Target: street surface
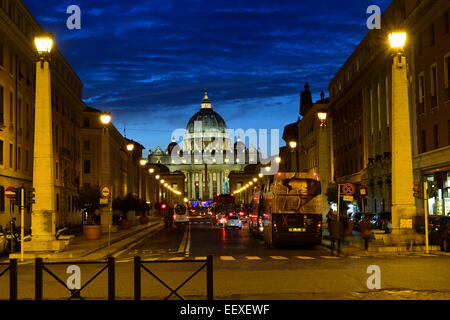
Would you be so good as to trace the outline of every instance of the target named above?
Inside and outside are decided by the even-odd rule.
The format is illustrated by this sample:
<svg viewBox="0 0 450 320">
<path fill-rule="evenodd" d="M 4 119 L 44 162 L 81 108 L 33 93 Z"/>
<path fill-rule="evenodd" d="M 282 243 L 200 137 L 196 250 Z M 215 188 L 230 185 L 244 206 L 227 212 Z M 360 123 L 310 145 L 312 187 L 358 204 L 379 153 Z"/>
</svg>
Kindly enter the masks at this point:
<svg viewBox="0 0 450 320">
<path fill-rule="evenodd" d="M 214 299 L 394 299 L 450 299 L 450 278 L 447 274 L 450 263 L 450 255 L 440 252 L 429 254 L 389 254 L 369 256 L 365 255 L 344 257 L 331 255 L 330 250 L 322 246 L 299 248 L 283 248 L 269 249 L 265 247 L 262 240 L 249 235 L 246 226 L 241 230 L 229 230 L 203 223 L 192 222 L 189 226 L 181 225 L 145 238 L 116 254 L 116 299 L 133 299 L 133 258 L 138 255 L 145 261 L 169 260 L 173 261 L 206 259 L 206 255 L 213 255 L 214 275 Z M 145 265 L 172 288 L 176 288 L 180 284 L 201 266 L 202 262 L 188 263 L 149 263 Z M 19 265 L 19 298 L 32 299 L 34 294 L 34 265 L 31 261 Z M 163 299 L 171 292 L 146 272 L 142 269 L 142 299 Z M 187 299 L 204 299 L 206 295 L 206 270 L 205 268 L 178 292 Z M 93 299 L 105 299 L 107 291 L 107 275 L 106 270 L 82 291 L 82 297 Z M 44 271 L 44 297 L 57 299 L 70 296 L 69 291 Z M 372 290 L 367 288 L 367 268 L 372 265 L 379 266 L 381 271 L 381 290 Z M 101 269 L 101 265 L 80 265 L 83 284 Z M 60 277 L 65 282 L 69 275 L 65 273 L 67 266 L 51 265 L 49 269 Z M 8 280 L 3 276 L 0 280 L 0 299 L 7 299 Z"/>
</svg>

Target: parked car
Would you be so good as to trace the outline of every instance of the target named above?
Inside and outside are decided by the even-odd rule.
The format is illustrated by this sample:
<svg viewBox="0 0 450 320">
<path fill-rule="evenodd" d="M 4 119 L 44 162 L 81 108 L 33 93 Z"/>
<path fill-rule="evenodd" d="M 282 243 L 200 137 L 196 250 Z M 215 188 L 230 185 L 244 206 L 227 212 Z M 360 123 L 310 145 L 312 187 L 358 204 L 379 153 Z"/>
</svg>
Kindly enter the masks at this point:
<svg viewBox="0 0 450 320">
<path fill-rule="evenodd" d="M 450 239 L 450 216 L 442 216 L 440 217 L 435 217 L 434 219 L 430 219 L 429 228 L 429 238 L 430 244 L 435 244 L 440 245 L 442 251 L 449 251 Z"/>
<path fill-rule="evenodd" d="M 353 212 L 349 218 L 349 220 L 350 220 L 354 222 L 353 226 L 353 230 L 358 230 L 358 225 L 362 218 L 363 214 L 364 213 L 359 212 L 355 212 L 354 214 Z"/>
<path fill-rule="evenodd" d="M 355 222 L 354 230 L 360 231 L 360 230 L 359 226 L 366 216 L 371 221 L 373 220 L 376 214 L 377 213 L 362 213 L 358 221 Z"/>
<path fill-rule="evenodd" d="M 390 222 L 392 221 L 392 217 L 390 212 L 383 212 L 381 213 L 377 213 L 372 219 L 372 229 L 385 230 L 387 234 L 391 229 L 389 226 Z"/>
<path fill-rule="evenodd" d="M 226 214 L 222 213 L 217 213 L 215 217 L 215 225 L 220 226 L 225 226 L 227 222 L 227 218 Z"/>
<path fill-rule="evenodd" d="M 231 215 L 227 217 L 227 221 L 225 225 L 225 229 L 230 229 L 235 228 L 241 230 L 242 228 L 242 223 L 238 215 Z"/>
</svg>

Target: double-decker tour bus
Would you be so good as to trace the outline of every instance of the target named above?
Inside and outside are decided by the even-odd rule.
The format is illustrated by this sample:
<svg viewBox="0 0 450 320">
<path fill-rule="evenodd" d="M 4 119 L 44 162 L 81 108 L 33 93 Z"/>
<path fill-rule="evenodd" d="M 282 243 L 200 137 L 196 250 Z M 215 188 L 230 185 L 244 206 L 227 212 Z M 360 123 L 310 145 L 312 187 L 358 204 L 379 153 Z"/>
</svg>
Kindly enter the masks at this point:
<svg viewBox="0 0 450 320">
<path fill-rule="evenodd" d="M 322 233 L 322 206 L 320 182 L 313 174 L 305 173 L 300 173 L 280 172 L 271 178 L 269 183 L 263 185 L 253 193 L 253 210 L 251 216 L 249 227 L 250 232 L 257 235 L 263 235 L 266 246 L 279 245 L 315 245 L 321 243 Z"/>
</svg>

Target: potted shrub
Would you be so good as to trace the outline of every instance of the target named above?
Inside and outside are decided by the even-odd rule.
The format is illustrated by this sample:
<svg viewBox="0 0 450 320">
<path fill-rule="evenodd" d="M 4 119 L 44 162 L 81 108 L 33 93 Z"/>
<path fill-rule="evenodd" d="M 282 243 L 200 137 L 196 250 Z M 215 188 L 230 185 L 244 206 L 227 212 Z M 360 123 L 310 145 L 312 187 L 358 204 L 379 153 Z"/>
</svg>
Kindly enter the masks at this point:
<svg viewBox="0 0 450 320">
<path fill-rule="evenodd" d="M 83 186 L 80 191 L 78 202 L 79 207 L 82 208 L 85 214 L 83 224 L 83 231 L 86 239 L 93 240 L 100 239 L 102 231 L 100 223 L 99 216 L 95 213 L 98 211 L 99 207 L 100 194 L 99 187 Z"/>
</svg>

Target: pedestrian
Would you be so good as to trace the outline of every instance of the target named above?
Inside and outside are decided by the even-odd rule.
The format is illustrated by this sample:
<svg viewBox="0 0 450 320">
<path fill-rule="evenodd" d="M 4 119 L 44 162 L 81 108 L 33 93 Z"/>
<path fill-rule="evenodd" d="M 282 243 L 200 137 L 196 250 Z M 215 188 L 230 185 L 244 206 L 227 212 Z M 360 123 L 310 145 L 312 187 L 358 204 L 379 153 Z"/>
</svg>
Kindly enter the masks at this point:
<svg viewBox="0 0 450 320">
<path fill-rule="evenodd" d="M 370 215 L 365 214 L 363 219 L 361 223 L 360 224 L 361 237 L 363 238 L 364 242 L 365 250 L 368 250 L 368 242 L 371 235 L 371 222 L 369 216 Z"/>
</svg>

